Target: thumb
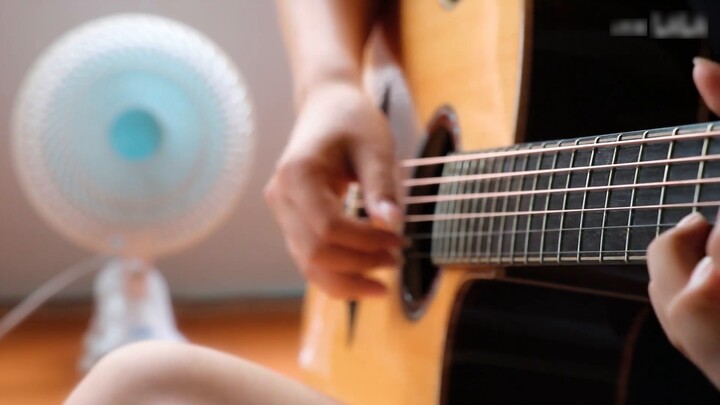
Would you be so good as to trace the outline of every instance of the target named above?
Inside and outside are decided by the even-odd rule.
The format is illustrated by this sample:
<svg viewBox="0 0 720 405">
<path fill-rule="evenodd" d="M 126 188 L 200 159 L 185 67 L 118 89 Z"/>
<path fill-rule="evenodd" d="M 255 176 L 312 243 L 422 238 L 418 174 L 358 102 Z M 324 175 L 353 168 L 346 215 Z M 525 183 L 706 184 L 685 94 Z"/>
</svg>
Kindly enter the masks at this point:
<svg viewBox="0 0 720 405">
<path fill-rule="evenodd" d="M 684 294 L 690 296 L 693 300 L 698 301 L 707 306 L 709 303 L 720 311 L 720 271 L 713 261 L 710 257 L 705 257 L 697 264 L 685 289 Z"/>
<path fill-rule="evenodd" d="M 693 59 L 694 66 L 693 73 L 694 81 L 704 101 L 710 110 L 716 114 L 720 115 L 720 65 L 706 58 L 697 57 Z"/>
<path fill-rule="evenodd" d="M 358 180 L 362 189 L 364 203 L 370 218 L 381 226 L 393 231 L 398 231 L 402 222 L 402 216 L 397 200 L 397 173 L 394 156 L 394 147 L 391 136 L 387 136 L 388 142 L 365 142 L 361 145 L 356 146 L 352 158 Z"/>
<path fill-rule="evenodd" d="M 676 342 L 683 353 L 689 356 L 706 374 L 717 386 L 720 381 L 720 366 L 715 360 L 718 356 L 720 348 L 717 342 L 720 337 L 720 325 L 717 321 L 720 316 L 720 273 L 710 257 L 706 257 L 698 263 L 688 284 L 672 302 L 667 312 L 673 327 Z"/>
</svg>

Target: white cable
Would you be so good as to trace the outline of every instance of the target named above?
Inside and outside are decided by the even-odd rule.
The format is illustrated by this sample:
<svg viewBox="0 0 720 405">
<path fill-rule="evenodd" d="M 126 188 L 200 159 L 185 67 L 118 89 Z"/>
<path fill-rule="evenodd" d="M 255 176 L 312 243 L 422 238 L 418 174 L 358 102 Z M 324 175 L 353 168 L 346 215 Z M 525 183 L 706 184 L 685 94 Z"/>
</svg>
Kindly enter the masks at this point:
<svg viewBox="0 0 720 405">
<path fill-rule="evenodd" d="M 7 313 L 4 317 L 0 318 L 0 340 L 25 319 L 40 306 L 49 299 L 56 294 L 81 277 L 92 272 L 100 269 L 102 264 L 108 260 L 108 257 L 101 255 L 96 255 L 82 261 L 57 274 L 35 290 L 16 306 Z"/>
</svg>

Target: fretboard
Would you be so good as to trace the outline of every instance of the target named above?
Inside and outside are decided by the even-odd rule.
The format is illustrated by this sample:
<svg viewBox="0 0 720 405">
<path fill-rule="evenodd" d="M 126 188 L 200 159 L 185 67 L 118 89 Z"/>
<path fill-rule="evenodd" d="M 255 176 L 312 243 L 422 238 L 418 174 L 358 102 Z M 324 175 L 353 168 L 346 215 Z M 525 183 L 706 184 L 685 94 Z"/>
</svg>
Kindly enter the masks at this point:
<svg viewBox="0 0 720 405">
<path fill-rule="evenodd" d="M 713 222 L 720 204 L 720 134 L 713 132 L 713 124 L 699 124 L 690 126 L 615 134 L 551 142 L 518 145 L 503 150 L 455 155 L 457 160 L 445 163 L 434 214 L 427 217 L 409 217 L 409 221 L 433 221 L 431 252 L 432 260 L 438 264 L 493 264 L 526 265 L 550 263 L 643 263 L 646 258 L 646 249 L 653 238 L 673 226 L 689 212 L 698 211 Z"/>
</svg>

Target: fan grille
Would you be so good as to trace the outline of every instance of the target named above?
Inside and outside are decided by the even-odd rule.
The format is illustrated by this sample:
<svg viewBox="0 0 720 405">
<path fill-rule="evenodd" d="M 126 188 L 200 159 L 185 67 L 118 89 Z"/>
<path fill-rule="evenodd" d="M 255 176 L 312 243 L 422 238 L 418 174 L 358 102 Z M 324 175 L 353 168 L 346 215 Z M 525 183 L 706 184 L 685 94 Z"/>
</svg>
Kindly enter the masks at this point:
<svg viewBox="0 0 720 405">
<path fill-rule="evenodd" d="M 75 29 L 56 42 L 38 61 L 29 74 L 18 98 L 14 117 L 13 142 L 15 165 L 24 190 L 36 209 L 51 226 L 80 245 L 103 253 L 155 257 L 180 249 L 208 234 L 231 210 L 247 173 L 252 131 L 251 108 L 243 81 L 227 56 L 209 40 L 193 29 L 168 19 L 145 15 L 121 15 L 95 21 Z"/>
</svg>

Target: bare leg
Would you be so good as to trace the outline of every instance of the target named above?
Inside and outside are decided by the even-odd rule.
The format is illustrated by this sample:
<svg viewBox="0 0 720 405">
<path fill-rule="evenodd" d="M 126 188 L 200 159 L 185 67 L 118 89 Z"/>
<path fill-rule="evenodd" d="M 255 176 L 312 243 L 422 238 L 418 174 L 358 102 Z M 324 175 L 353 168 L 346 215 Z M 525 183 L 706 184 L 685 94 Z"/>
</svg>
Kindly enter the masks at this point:
<svg viewBox="0 0 720 405">
<path fill-rule="evenodd" d="M 212 404 L 309 404 L 318 405 L 339 403 L 301 384 L 262 367 L 235 357 L 207 348 L 186 344 L 162 342 L 145 342 L 118 349 L 101 360 L 75 389 L 67 400 L 65 405 L 104 404 Z"/>
</svg>

